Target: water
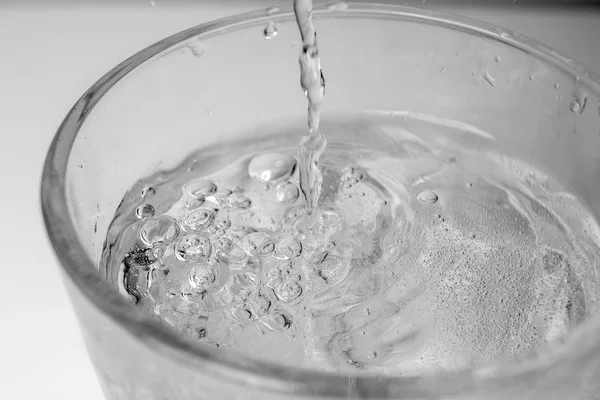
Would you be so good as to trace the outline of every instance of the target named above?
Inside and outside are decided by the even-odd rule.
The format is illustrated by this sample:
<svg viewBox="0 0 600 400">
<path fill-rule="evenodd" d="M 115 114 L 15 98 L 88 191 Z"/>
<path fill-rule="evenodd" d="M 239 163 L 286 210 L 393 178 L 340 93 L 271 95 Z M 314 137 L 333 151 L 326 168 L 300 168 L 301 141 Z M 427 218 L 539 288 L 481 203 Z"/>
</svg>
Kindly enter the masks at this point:
<svg viewBox="0 0 600 400">
<path fill-rule="evenodd" d="M 393 375 L 417 375 L 434 368 L 451 370 L 520 353 L 561 338 L 596 311 L 599 284 L 594 260 L 598 258 L 598 225 L 582 205 L 549 176 L 523 161 L 495 152 L 493 136 L 459 123 L 401 112 L 377 112 L 332 116 L 320 124 L 325 88 L 310 0 L 295 0 L 294 9 L 303 44 L 299 59 L 301 86 L 308 100 L 308 133 L 296 148 L 290 147 L 306 130 L 295 121 L 247 134 L 258 139 L 194 152 L 178 168 L 140 180 L 126 195 L 110 227 L 101 268 L 126 298 L 162 323 L 206 345 L 234 349 L 268 361 L 328 371 L 371 372 Z M 271 21 L 263 31 L 268 40 L 277 36 L 277 27 Z M 581 113 L 586 104 L 574 97 L 570 110 Z M 494 88 L 495 80 L 487 71 L 483 78 Z M 344 10 L 346 3 L 334 3 L 329 9 Z"/>
<path fill-rule="evenodd" d="M 323 132 L 319 130 L 320 114 L 325 92 L 325 81 L 321 66 L 317 43 L 317 35 L 312 16 L 312 0 L 294 0 L 294 10 L 302 41 L 302 49 L 299 59 L 300 68 L 301 86 L 308 100 L 308 121 L 309 135 L 303 137 L 298 147 L 299 171 L 299 186 L 306 200 L 306 205 L 309 215 L 314 210 L 318 201 L 322 184 L 322 177 L 318 164 L 319 158 L 326 148 L 327 141 Z"/>
<path fill-rule="evenodd" d="M 125 196 L 110 227 L 102 261 L 103 271 L 125 297 L 158 321 L 203 344 L 237 350 L 260 359 L 318 370 L 415 376 L 435 367 L 451 370 L 520 353 L 561 338 L 597 310 L 599 287 L 597 272 L 599 226 L 585 207 L 553 178 L 524 161 L 496 151 L 493 136 L 459 123 L 402 112 L 366 112 L 347 115 L 326 115 L 320 125 L 330 143 L 318 162 L 322 181 L 318 199 L 300 195 L 301 164 L 294 145 L 305 132 L 305 123 L 294 121 L 263 127 L 240 137 L 256 138 L 233 141 L 227 146 L 199 149 L 174 169 L 141 179 Z M 314 207 L 310 216 L 306 207 L 311 200 Z"/>
</svg>

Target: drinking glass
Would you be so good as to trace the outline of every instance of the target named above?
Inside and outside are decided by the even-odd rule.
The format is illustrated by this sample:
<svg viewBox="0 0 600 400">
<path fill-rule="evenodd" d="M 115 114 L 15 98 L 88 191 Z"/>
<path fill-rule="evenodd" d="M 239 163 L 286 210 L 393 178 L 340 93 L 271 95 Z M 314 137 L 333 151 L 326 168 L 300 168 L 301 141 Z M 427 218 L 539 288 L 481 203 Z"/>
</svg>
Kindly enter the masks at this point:
<svg viewBox="0 0 600 400">
<path fill-rule="evenodd" d="M 139 52 L 107 73 L 82 96 L 65 118 L 52 143 L 45 164 L 41 190 L 43 215 L 86 345 L 107 400 L 290 399 L 600 399 L 600 318 L 595 314 L 561 341 L 514 357 L 459 371 L 433 371 L 419 377 L 326 373 L 262 362 L 231 350 L 208 348 L 164 327 L 124 299 L 97 270 L 108 226 L 124 194 L 138 179 L 174 167 L 193 150 L 216 145 L 227 146 L 267 122 L 305 119 L 307 103 L 299 84 L 299 34 L 291 9 L 269 9 L 206 23 L 171 36 Z M 442 13 L 399 6 L 364 4 L 316 8 L 314 13 L 327 91 L 322 113 L 401 110 L 466 123 L 495 136 L 497 150 L 530 160 L 541 170 L 547 170 L 583 201 L 595 217 L 600 214 L 600 118 L 598 109 L 600 79 L 583 66 L 534 41 L 493 26 Z M 591 311 L 598 308 L 598 299 L 588 299 Z"/>
</svg>

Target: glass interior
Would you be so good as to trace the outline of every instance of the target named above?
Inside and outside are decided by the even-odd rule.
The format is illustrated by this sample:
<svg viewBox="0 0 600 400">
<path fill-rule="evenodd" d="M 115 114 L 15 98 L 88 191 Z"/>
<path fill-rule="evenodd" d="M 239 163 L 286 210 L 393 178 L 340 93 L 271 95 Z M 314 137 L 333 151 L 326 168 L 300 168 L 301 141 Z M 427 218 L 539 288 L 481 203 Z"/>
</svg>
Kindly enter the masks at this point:
<svg viewBox="0 0 600 400">
<path fill-rule="evenodd" d="M 306 100 L 299 86 L 299 36 L 293 14 L 260 12 L 194 28 L 157 44 L 124 62 L 95 85 L 75 106 L 60 129 L 48 156 L 42 191 L 44 213 L 51 238 L 68 277 L 67 282 L 92 357 L 108 398 L 180 399 L 237 398 L 240 387 L 251 387 L 246 398 L 281 398 L 293 394 L 323 398 L 434 398 L 484 398 L 491 393 L 514 398 L 543 398 L 560 393 L 580 399 L 594 392 L 593 374 L 600 374 L 600 324 L 597 318 L 578 331 L 560 348 L 550 349 L 527 360 L 514 361 L 450 375 L 436 375 L 413 379 L 353 378 L 279 369 L 223 352 L 195 348 L 183 338 L 174 338 L 119 298 L 93 271 L 99 260 L 109 224 L 125 192 L 140 178 L 175 166 L 194 149 L 215 145 L 225 146 L 258 126 L 275 121 L 305 118 Z M 568 189 L 578 195 L 597 216 L 600 212 L 600 120 L 598 79 L 577 64 L 512 33 L 436 13 L 397 7 L 351 5 L 347 10 L 320 10 L 316 15 L 321 58 L 328 85 L 323 114 L 366 110 L 408 111 L 466 123 L 495 136 L 498 150 L 534 161 L 541 170 L 549 171 Z M 267 40 L 263 32 L 268 22 L 275 22 L 279 34 Z M 208 372 L 202 364 L 216 366 Z"/>
</svg>

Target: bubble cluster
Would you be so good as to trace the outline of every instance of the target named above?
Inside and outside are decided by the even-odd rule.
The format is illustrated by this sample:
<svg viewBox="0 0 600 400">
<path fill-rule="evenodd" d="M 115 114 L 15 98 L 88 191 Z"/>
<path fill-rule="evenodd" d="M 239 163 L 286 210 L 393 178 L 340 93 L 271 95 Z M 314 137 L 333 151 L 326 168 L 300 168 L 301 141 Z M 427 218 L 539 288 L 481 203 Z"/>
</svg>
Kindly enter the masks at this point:
<svg viewBox="0 0 600 400">
<path fill-rule="evenodd" d="M 199 233 L 189 233 L 179 238 L 175 246 L 175 253 L 178 259 L 187 262 L 196 262 L 206 259 L 211 256 L 212 246 L 210 239 L 206 235 Z"/>
<path fill-rule="evenodd" d="M 288 259 L 297 258 L 301 255 L 302 251 L 302 246 L 301 242 L 297 240 L 293 237 L 288 236 L 279 241 L 275 246 L 273 256 L 278 259 L 282 259 L 286 260 Z"/>
<path fill-rule="evenodd" d="M 542 185 L 527 185 L 528 176 L 496 175 L 500 156 L 462 148 L 452 141 L 453 133 L 441 136 L 428 126 L 402 135 L 415 122 L 402 116 L 397 131 L 384 124 L 372 129 L 356 123 L 370 135 L 364 146 L 344 146 L 344 139 L 355 134 L 352 124 L 342 121 L 339 141 L 322 155 L 322 191 L 317 207 L 308 212 L 299 189 L 298 161 L 287 148 L 276 149 L 270 142 L 265 152 L 248 154 L 246 146 L 233 163 L 229 148 L 209 166 L 189 169 L 189 159 L 180 175 L 176 171 L 143 181 L 147 187 L 159 188 L 158 195 L 143 197 L 136 185 L 122 204 L 113 228 L 129 224 L 111 245 L 120 259 L 111 273 L 125 298 L 182 333 L 205 344 L 241 350 L 252 356 L 277 359 L 284 353 L 294 365 L 351 371 L 417 374 L 433 366 L 453 369 L 530 349 L 548 340 L 559 340 L 574 326 L 586 321 L 592 311 L 586 293 L 596 283 L 578 246 L 595 255 L 594 244 L 569 232 L 578 230 L 574 219 L 558 206 L 569 203 L 564 194 L 558 202 L 551 185 L 546 185 L 540 201 L 534 196 Z M 398 137 L 396 151 L 386 154 L 391 132 Z M 193 158 L 204 159 L 200 152 Z"/>
<path fill-rule="evenodd" d="M 202 264 L 194 267 L 190 270 L 189 277 L 189 285 L 196 290 L 203 291 L 207 289 L 214 283 L 216 279 L 216 275 L 214 269 L 210 265 L 206 264 Z"/>
</svg>

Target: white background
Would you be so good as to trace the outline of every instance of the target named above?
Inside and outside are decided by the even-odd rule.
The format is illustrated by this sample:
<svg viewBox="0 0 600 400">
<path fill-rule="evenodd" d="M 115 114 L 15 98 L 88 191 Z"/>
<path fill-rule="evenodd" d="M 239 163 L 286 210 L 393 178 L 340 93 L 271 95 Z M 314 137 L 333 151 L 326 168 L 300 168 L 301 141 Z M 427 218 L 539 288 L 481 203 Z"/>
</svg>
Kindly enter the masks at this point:
<svg viewBox="0 0 600 400">
<path fill-rule="evenodd" d="M 135 52 L 173 33 L 212 19 L 277 4 L 276 2 L 253 1 L 237 2 L 156 0 L 154 5 L 146 0 L 77 2 L 20 3 L 0 0 L 0 164 L 3 188 L 0 192 L 0 249 L 2 256 L 0 272 L 0 400 L 43 398 L 69 400 L 101 400 L 102 397 L 58 273 L 58 267 L 45 235 L 39 205 L 39 184 L 45 153 L 56 130 L 68 110 L 83 92 L 112 67 Z M 508 0 L 503 8 L 450 7 L 450 11 L 494 23 L 537 39 L 600 72 L 600 13 L 542 9 L 528 10 Z"/>
</svg>

